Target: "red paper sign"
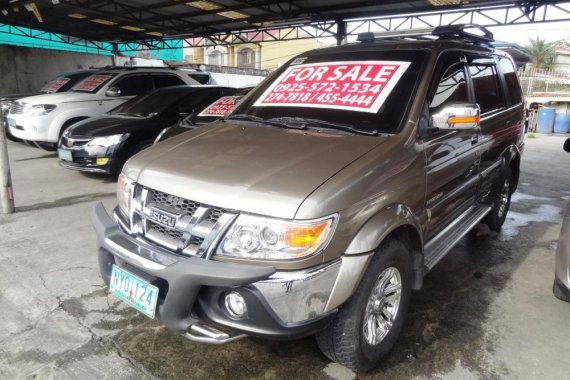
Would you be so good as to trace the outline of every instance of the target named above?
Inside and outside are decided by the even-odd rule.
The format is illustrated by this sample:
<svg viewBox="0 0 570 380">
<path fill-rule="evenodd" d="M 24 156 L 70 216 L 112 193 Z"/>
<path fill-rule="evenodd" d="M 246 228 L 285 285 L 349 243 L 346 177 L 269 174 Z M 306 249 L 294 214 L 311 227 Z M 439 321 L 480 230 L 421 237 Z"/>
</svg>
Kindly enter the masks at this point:
<svg viewBox="0 0 570 380">
<path fill-rule="evenodd" d="M 202 117 L 219 117 L 223 116 L 229 112 L 233 108 L 236 103 L 236 97 L 232 96 L 226 96 L 219 99 L 210 105 L 200 112 L 197 116 Z"/>
<path fill-rule="evenodd" d="M 40 92 L 49 93 L 55 93 L 68 82 L 71 80 L 68 78 L 59 78 L 45 84 L 40 91 Z"/>
<path fill-rule="evenodd" d="M 281 74 L 257 100 L 253 106 L 262 107 L 271 106 L 300 107 L 338 109 L 374 113 L 378 111 L 392 90 L 409 66 L 410 62 L 396 61 L 348 61 L 344 62 L 326 62 L 291 66 Z"/>
<path fill-rule="evenodd" d="M 109 75 L 104 75 L 98 74 L 100 75 L 93 75 L 88 77 L 79 83 L 74 89 L 78 90 L 87 91 L 92 91 L 99 87 L 102 84 L 108 80 L 113 76 Z"/>
</svg>

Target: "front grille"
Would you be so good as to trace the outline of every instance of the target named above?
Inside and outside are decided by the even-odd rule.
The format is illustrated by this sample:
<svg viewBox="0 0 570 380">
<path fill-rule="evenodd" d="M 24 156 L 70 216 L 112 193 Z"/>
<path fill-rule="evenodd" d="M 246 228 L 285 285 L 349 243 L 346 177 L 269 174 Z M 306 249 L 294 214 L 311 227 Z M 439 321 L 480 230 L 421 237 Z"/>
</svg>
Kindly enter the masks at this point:
<svg viewBox="0 0 570 380">
<path fill-rule="evenodd" d="M 9 113 L 10 112 L 12 114 L 22 114 L 29 106 L 29 104 L 20 102 L 15 102 L 11 105 Z"/>
<path fill-rule="evenodd" d="M 64 135 L 62 137 L 62 143 L 64 146 L 71 147 L 84 145 L 90 141 L 92 140 L 89 138 L 72 138 L 68 136 Z"/>
<path fill-rule="evenodd" d="M 210 208 L 210 212 L 207 218 L 212 222 L 215 223 L 220 217 L 224 212 L 224 210 L 220 208 L 213 208 L 205 205 L 162 192 L 156 190 L 152 190 L 152 202 L 157 205 L 161 205 L 173 208 L 179 211 L 190 214 L 194 214 L 199 207 L 205 207 Z"/>
<path fill-rule="evenodd" d="M 182 231 L 178 231 L 174 229 L 152 222 L 147 222 L 149 223 L 147 231 L 151 230 L 155 231 L 164 237 L 171 239 L 178 242 L 182 240 L 183 233 Z"/>
<path fill-rule="evenodd" d="M 132 233 L 164 247 L 179 254 L 209 258 L 212 254 L 215 243 L 231 224 L 237 214 L 221 208 L 209 206 L 204 204 L 156 190 L 135 185 L 133 195 L 130 220 L 132 224 L 129 226 Z"/>
</svg>

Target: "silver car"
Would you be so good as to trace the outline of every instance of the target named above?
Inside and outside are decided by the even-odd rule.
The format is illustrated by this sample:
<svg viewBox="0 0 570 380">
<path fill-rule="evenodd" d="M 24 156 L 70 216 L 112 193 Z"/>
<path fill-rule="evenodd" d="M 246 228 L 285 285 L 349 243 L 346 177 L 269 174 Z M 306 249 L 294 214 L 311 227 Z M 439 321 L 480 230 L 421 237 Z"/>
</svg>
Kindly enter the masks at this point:
<svg viewBox="0 0 570 380">
<path fill-rule="evenodd" d="M 555 278 L 553 289 L 554 295 L 563 301 L 570 302 L 570 203 L 567 207 L 560 235 L 556 257 Z M 570 138 L 564 142 L 564 150 L 570 153 Z"/>
</svg>

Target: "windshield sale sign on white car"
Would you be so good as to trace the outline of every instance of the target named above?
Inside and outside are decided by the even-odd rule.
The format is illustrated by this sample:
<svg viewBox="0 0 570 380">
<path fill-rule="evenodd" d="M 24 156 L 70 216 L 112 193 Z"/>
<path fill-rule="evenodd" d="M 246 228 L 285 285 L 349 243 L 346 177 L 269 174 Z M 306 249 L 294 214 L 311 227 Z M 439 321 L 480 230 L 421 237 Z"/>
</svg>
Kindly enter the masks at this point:
<svg viewBox="0 0 570 380">
<path fill-rule="evenodd" d="M 286 69 L 257 100 L 253 106 L 260 107 L 272 106 L 291 107 L 304 107 L 338 109 L 374 113 L 378 111 L 396 84 L 409 66 L 410 62 L 394 61 L 345 61 L 295 65 Z"/>
</svg>

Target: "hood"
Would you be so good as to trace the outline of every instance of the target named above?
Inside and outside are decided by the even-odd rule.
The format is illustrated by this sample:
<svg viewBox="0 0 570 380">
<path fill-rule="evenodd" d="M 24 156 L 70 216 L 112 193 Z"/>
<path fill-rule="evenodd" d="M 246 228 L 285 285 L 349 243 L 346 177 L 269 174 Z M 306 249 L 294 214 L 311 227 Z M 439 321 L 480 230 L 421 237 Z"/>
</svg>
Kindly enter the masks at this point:
<svg viewBox="0 0 570 380">
<path fill-rule="evenodd" d="M 304 131 L 226 122 L 218 122 L 181 134 L 143 151 L 127 162 L 124 169 L 126 175 L 144 186 L 209 205 L 263 215 L 292 219 L 303 200 L 328 179 L 355 160 L 385 140 L 376 137 Z"/>
<path fill-rule="evenodd" d="M 32 93 L 20 93 L 8 94 L 0 95 L 0 100 L 16 100 L 24 97 L 28 97 L 35 96 L 43 93 L 39 92 L 34 92 Z"/>
<path fill-rule="evenodd" d="M 96 94 L 87 93 L 71 92 L 64 92 L 60 93 L 46 94 L 22 98 L 18 100 L 19 102 L 33 104 L 58 104 L 72 102 L 90 101 L 94 100 L 98 98 Z"/>
<path fill-rule="evenodd" d="M 68 136 L 77 138 L 82 137 L 91 137 L 106 136 L 123 133 L 132 133 L 138 130 L 146 130 L 155 129 L 159 131 L 169 124 L 164 125 L 154 118 L 144 118 L 116 116 L 102 116 L 100 117 L 88 119 L 72 127 Z"/>
</svg>

